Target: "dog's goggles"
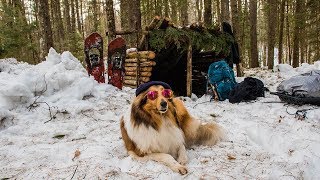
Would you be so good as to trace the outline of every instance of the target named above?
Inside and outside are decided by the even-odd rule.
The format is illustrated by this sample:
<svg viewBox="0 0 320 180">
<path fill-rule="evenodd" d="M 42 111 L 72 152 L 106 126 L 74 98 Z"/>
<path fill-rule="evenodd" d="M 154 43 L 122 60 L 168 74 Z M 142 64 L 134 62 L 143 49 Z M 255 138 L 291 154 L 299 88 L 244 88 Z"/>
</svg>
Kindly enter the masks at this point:
<svg viewBox="0 0 320 180">
<path fill-rule="evenodd" d="M 147 94 L 147 98 L 151 100 L 155 100 L 158 96 L 158 91 L 149 91 Z M 162 91 L 162 95 L 166 98 L 172 98 L 173 94 L 172 90 L 170 89 L 165 89 Z"/>
</svg>

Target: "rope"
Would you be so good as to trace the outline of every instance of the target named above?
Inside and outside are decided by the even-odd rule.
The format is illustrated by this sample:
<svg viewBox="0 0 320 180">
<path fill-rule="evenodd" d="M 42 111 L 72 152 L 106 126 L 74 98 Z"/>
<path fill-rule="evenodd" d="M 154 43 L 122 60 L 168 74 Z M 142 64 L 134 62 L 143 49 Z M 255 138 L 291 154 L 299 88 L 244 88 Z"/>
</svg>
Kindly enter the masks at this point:
<svg viewBox="0 0 320 180">
<path fill-rule="evenodd" d="M 289 105 L 287 105 L 286 112 L 290 115 L 294 115 L 296 119 L 297 118 L 299 120 L 304 120 L 308 117 L 305 116 L 307 116 L 307 112 L 310 110 L 319 109 L 317 108 L 300 109 L 299 111 L 299 109 L 294 113 L 292 113 L 288 112 Z"/>
</svg>

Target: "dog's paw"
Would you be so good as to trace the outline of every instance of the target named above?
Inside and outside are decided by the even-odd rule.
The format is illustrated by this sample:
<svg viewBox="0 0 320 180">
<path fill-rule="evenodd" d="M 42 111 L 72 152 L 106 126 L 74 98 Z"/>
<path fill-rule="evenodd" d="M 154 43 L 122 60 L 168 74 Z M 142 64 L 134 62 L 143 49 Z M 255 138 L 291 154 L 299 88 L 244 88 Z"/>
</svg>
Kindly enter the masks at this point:
<svg viewBox="0 0 320 180">
<path fill-rule="evenodd" d="M 186 167 L 182 165 L 178 164 L 173 167 L 173 171 L 180 173 L 182 175 L 184 175 L 188 173 L 188 171 Z"/>
<path fill-rule="evenodd" d="M 182 165 L 186 165 L 188 161 L 188 158 L 186 154 L 182 154 L 178 157 L 177 161 Z"/>
</svg>

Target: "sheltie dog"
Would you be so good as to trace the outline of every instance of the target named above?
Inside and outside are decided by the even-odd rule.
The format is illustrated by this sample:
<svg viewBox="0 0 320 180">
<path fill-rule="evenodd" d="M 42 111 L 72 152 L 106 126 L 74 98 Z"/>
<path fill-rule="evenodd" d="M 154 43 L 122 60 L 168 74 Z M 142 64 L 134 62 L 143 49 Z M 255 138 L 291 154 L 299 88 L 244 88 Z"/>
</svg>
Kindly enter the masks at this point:
<svg viewBox="0 0 320 180">
<path fill-rule="evenodd" d="M 195 145 L 214 145 L 223 138 L 224 134 L 222 129 L 217 125 L 213 123 L 202 124 L 202 123 L 191 116 L 180 99 L 173 96 L 172 91 L 162 84 L 160 85 L 152 85 L 136 96 L 131 106 L 130 112 L 121 117 L 120 127 L 122 138 L 129 155 L 134 159 L 143 160 L 152 160 L 163 163 L 169 167 L 174 171 L 183 175 L 187 173 L 187 169 L 185 166 L 188 160 L 186 148 Z"/>
</svg>

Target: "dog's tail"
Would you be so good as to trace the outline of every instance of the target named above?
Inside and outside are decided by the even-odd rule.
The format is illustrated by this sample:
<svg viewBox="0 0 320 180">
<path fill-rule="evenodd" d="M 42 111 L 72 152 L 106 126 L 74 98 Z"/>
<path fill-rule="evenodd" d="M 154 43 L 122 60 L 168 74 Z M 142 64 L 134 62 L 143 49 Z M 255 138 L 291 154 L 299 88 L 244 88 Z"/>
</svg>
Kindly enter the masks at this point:
<svg viewBox="0 0 320 180">
<path fill-rule="evenodd" d="M 213 145 L 222 140 L 225 138 L 225 133 L 221 127 L 214 123 L 208 123 L 204 124 L 200 124 L 197 130 L 197 132 L 195 144 L 208 145 Z"/>
</svg>

